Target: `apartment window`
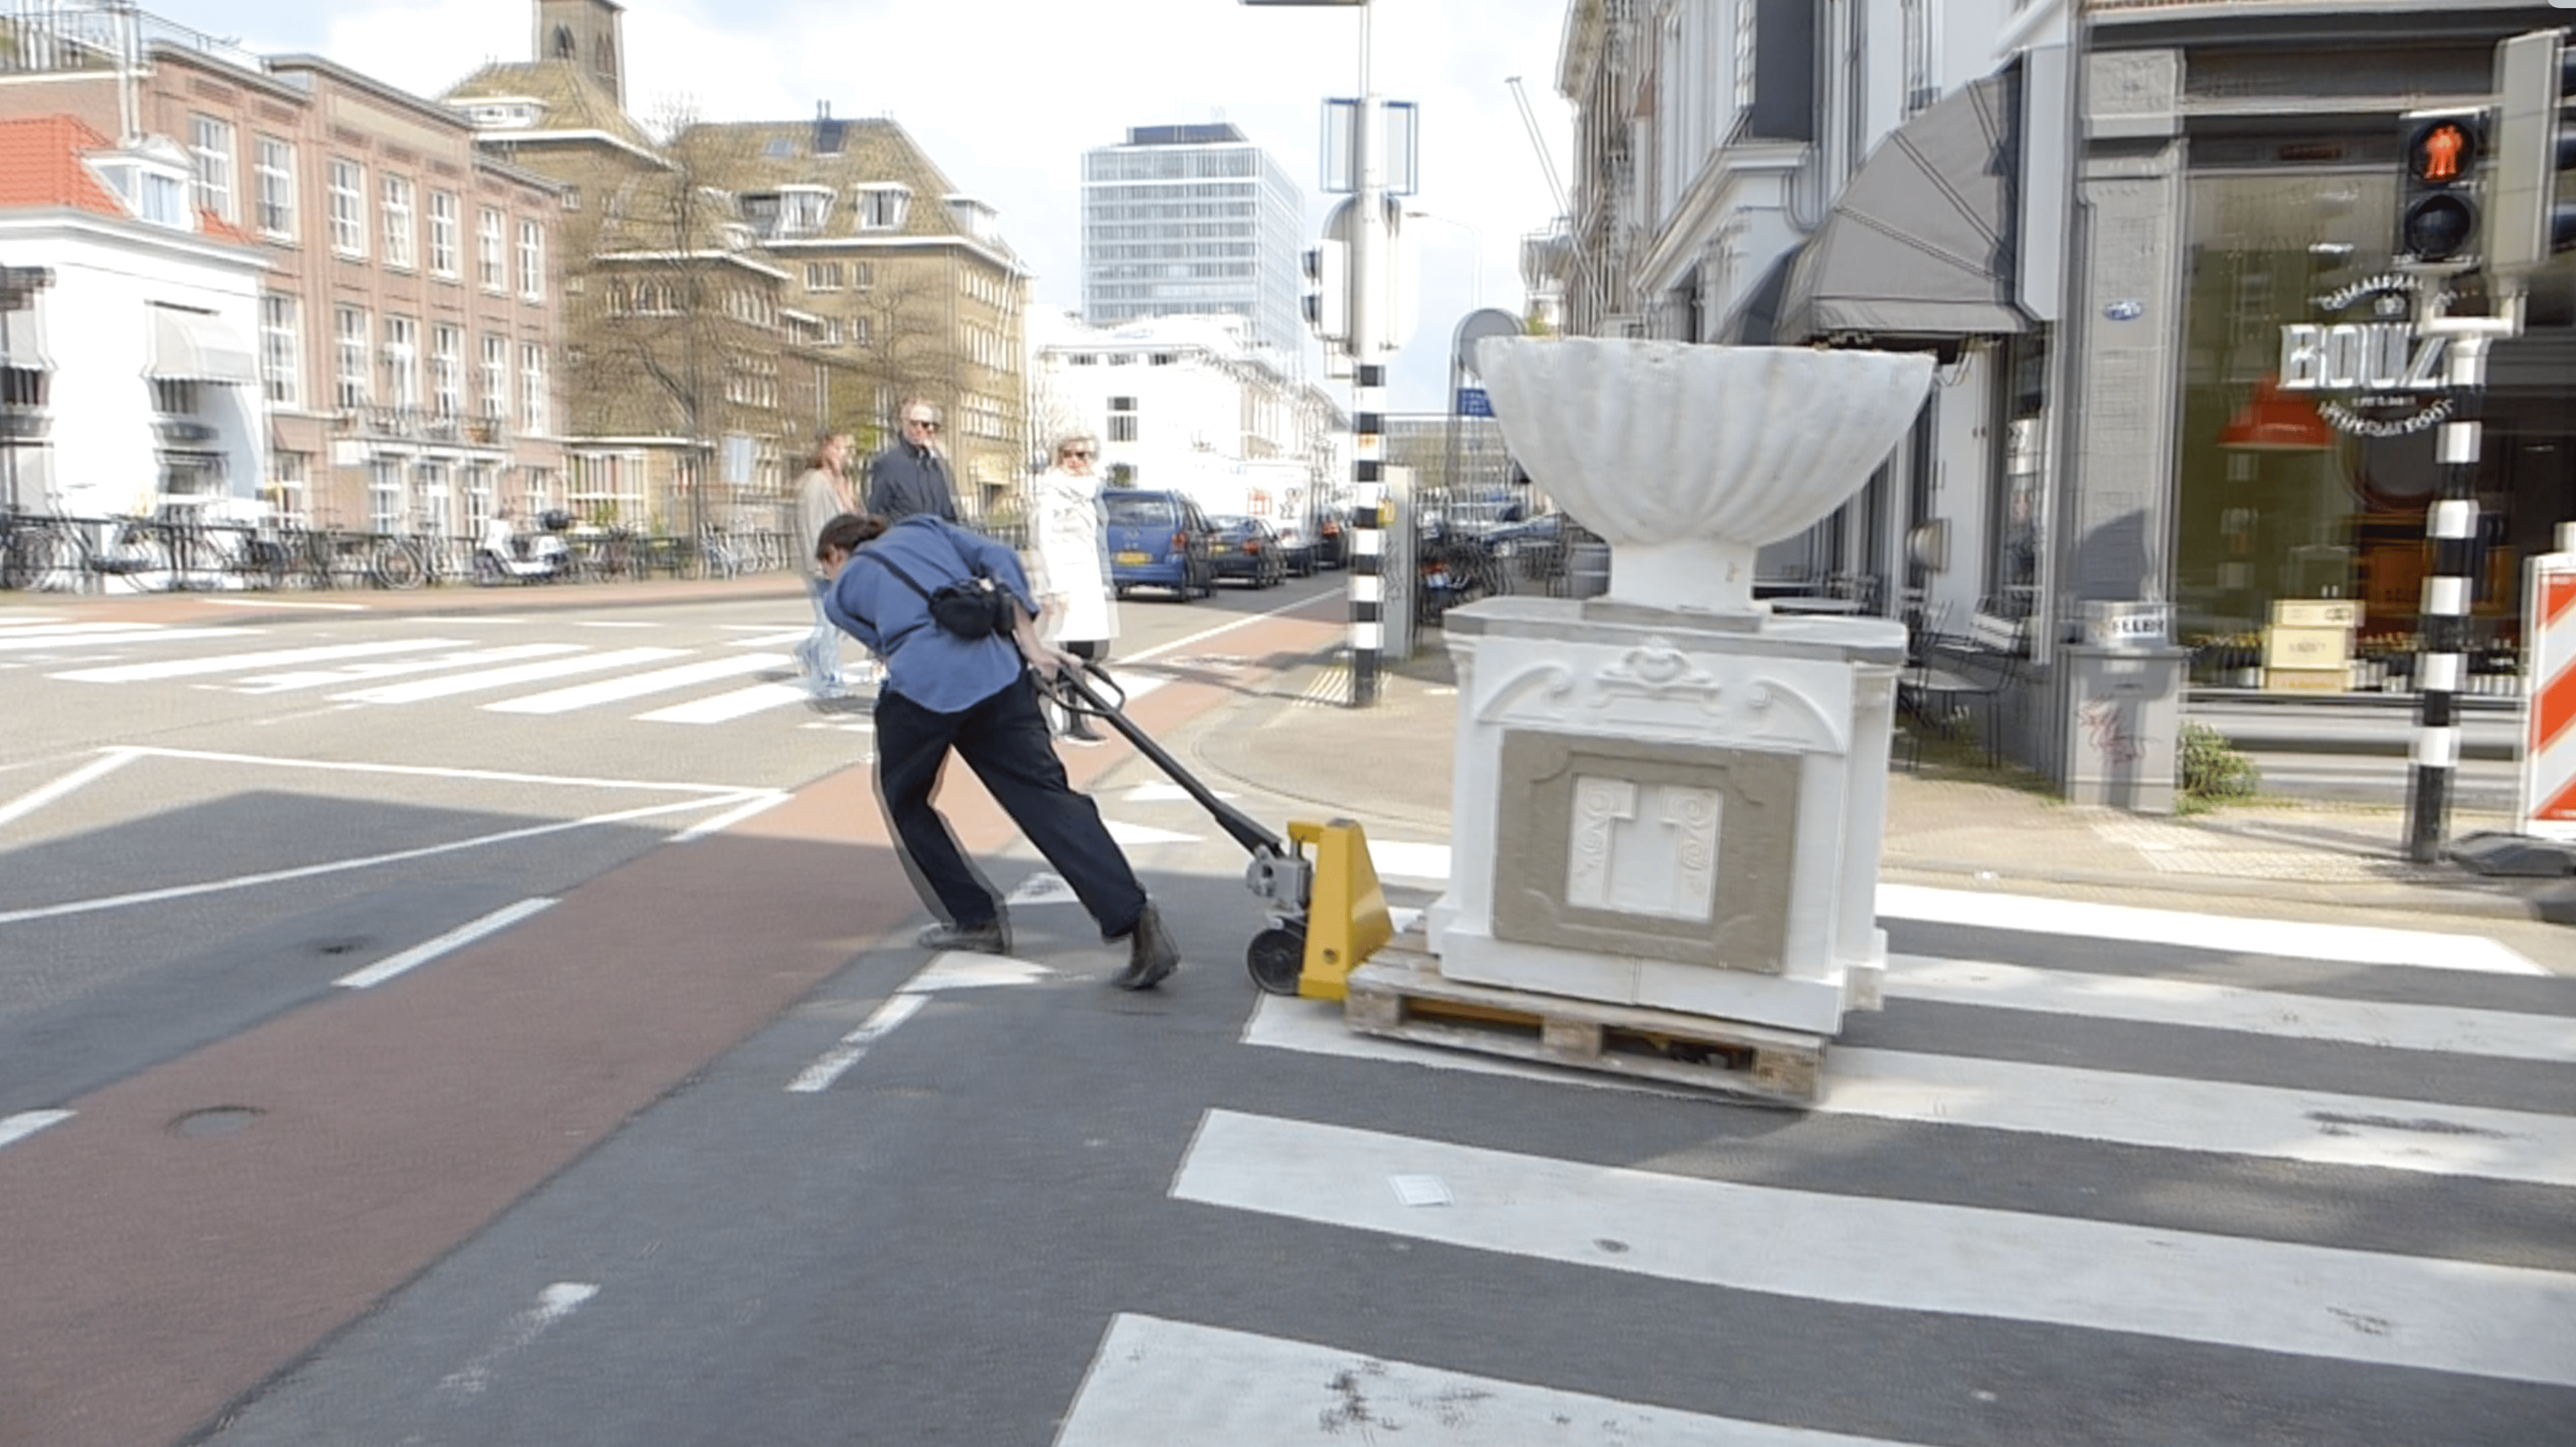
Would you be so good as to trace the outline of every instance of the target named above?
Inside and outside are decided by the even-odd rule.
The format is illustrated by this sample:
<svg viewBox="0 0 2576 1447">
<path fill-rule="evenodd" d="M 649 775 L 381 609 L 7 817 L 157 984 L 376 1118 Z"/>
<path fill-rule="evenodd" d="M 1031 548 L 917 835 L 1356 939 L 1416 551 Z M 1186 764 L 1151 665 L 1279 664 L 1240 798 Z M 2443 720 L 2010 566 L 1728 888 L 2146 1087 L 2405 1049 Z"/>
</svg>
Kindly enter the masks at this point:
<svg viewBox="0 0 2576 1447">
<path fill-rule="evenodd" d="M 523 219 L 518 223 L 517 246 L 517 261 L 520 296 L 531 301 L 541 300 L 543 296 L 543 234 L 541 223 Z"/>
<path fill-rule="evenodd" d="M 410 270 L 416 265 L 415 250 L 416 232 L 413 185 L 409 178 L 386 174 L 381 179 L 382 205 L 382 253 L 385 266 Z"/>
<path fill-rule="evenodd" d="M 1904 113 L 1908 119 L 1928 108 L 1937 97 L 1932 78 L 1929 0 L 1901 0 L 1902 37 L 1905 96 Z"/>
<path fill-rule="evenodd" d="M 528 433 L 542 435 L 549 431 L 549 413 L 545 349 L 539 344 L 522 344 L 520 350 L 521 426 Z"/>
<path fill-rule="evenodd" d="M 486 334 L 481 342 L 480 415 L 487 420 L 506 424 L 509 412 L 508 377 L 508 340 L 500 334 Z"/>
<path fill-rule="evenodd" d="M 261 300 L 261 339 L 263 380 L 267 402 L 277 407 L 294 408 L 301 405 L 298 299 L 292 295 L 264 294 Z"/>
<path fill-rule="evenodd" d="M 443 324 L 433 327 L 431 354 L 431 397 L 435 416 L 452 419 L 461 413 L 463 383 L 462 330 L 456 326 Z"/>
<path fill-rule="evenodd" d="M 262 233 L 273 238 L 293 240 L 295 225 L 295 153 L 291 143 L 275 137 L 259 136 L 255 143 L 255 178 L 258 227 Z"/>
<path fill-rule="evenodd" d="M 380 400 L 385 406 L 407 410 L 415 409 L 419 406 L 418 324 L 414 318 L 390 316 L 384 322 L 383 343 L 380 353 Z"/>
<path fill-rule="evenodd" d="M 851 263 L 851 281 L 853 290 L 865 292 L 872 290 L 874 283 L 874 275 L 873 262 L 863 260 Z"/>
<path fill-rule="evenodd" d="M 434 191 L 430 198 L 429 241 L 429 269 L 434 275 L 452 279 L 458 275 L 458 200 L 454 192 Z"/>
<path fill-rule="evenodd" d="M 358 163 L 344 158 L 332 158 L 329 169 L 329 206 L 332 242 L 335 251 L 346 256 L 364 258 L 367 248 L 364 212 L 364 167 Z"/>
<path fill-rule="evenodd" d="M 313 454 L 300 452 L 278 451 L 271 454 L 271 477 L 278 522 L 293 526 L 304 526 L 309 521 L 309 481 Z"/>
<path fill-rule="evenodd" d="M 850 318 L 849 336 L 852 343 L 861 348 L 870 347 L 873 343 L 873 331 L 872 318 L 865 316 Z"/>
<path fill-rule="evenodd" d="M 197 206 L 229 223 L 236 222 L 234 129 L 230 124 L 204 115 L 193 115 L 190 122 L 190 135 L 195 174 L 195 199 Z"/>
<path fill-rule="evenodd" d="M 367 406 L 370 399 L 369 380 L 370 327 L 368 313 L 361 308 L 341 306 L 335 312 L 336 383 L 336 405 L 345 410 Z"/>
<path fill-rule="evenodd" d="M 502 210 L 490 207 L 479 208 L 478 223 L 478 280 L 483 289 L 497 293 L 507 292 L 507 267 L 505 253 L 505 225 Z"/>
<path fill-rule="evenodd" d="M 1737 0 L 1736 9 L 1734 72 L 1733 77 L 1734 106 L 1740 116 L 1750 112 L 1755 98 L 1756 34 L 1757 0 Z"/>
<path fill-rule="evenodd" d="M 810 292 L 825 292 L 841 290 L 844 284 L 844 265 L 839 261 L 807 262 L 806 269 L 806 289 Z"/>
<path fill-rule="evenodd" d="M 174 229 L 192 229 L 188 207 L 189 186 L 180 176 L 145 169 L 140 174 L 139 212 L 143 220 Z"/>
<path fill-rule="evenodd" d="M 898 184 L 877 184 L 858 187 L 859 222 L 862 230 L 898 230 L 903 226 L 908 210 L 910 189 Z"/>
<path fill-rule="evenodd" d="M 1133 443 L 1138 440 L 1138 419 L 1136 415 L 1137 402 L 1133 396 L 1112 396 L 1109 400 L 1109 441 Z"/>
</svg>

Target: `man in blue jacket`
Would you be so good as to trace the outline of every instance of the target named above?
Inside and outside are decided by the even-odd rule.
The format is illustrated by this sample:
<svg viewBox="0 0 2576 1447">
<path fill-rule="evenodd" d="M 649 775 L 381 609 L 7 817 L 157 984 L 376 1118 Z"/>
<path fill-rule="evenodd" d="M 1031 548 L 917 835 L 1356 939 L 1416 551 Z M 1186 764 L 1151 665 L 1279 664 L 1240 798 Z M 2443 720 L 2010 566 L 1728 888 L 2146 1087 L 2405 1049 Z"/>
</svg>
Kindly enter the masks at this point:
<svg viewBox="0 0 2576 1447">
<path fill-rule="evenodd" d="M 816 557 L 837 574 L 823 604 L 830 619 L 881 659 L 883 672 L 874 713 L 878 793 L 917 888 L 948 920 L 921 935 L 923 947 L 1007 954 L 1010 940 L 1002 905 L 967 859 L 931 799 L 952 748 L 1072 889 L 1110 941 L 1127 940 L 1130 961 L 1111 981 L 1124 990 L 1151 988 L 1177 968 L 1179 952 L 1089 797 L 1071 789 L 1038 704 L 1030 669 L 1051 678 L 1080 661 L 1036 638 L 1032 595 L 1014 550 L 952 523 L 920 514 L 890 525 L 884 518 L 844 515 L 821 530 Z M 969 639 L 934 622 L 926 595 L 979 576 L 992 579 L 1010 598 L 1011 632 Z"/>
</svg>

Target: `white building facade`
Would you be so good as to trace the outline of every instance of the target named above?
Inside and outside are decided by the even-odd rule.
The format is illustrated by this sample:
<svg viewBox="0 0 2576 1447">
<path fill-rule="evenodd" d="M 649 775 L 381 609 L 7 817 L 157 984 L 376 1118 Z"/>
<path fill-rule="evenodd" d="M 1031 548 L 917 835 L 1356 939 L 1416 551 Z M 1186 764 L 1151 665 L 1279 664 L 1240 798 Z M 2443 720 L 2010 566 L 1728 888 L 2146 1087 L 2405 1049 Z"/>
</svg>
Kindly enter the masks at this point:
<svg viewBox="0 0 2576 1447">
<path fill-rule="evenodd" d="M 1249 513 L 1279 523 L 1299 523 L 1314 509 L 1333 505 L 1345 489 L 1340 439 L 1346 419 L 1322 388 L 1296 375 L 1292 358 L 1255 342 L 1245 319 L 1231 315 L 1178 317 L 1098 328 L 1060 312 L 1032 322 L 1034 404 L 1041 435 L 1049 439 L 1076 431 L 1090 432 L 1102 442 L 1102 471 L 1132 486 L 1186 491 L 1210 511 Z"/>
<path fill-rule="evenodd" d="M 1300 312 L 1303 194 L 1276 160 L 1228 123 L 1130 128 L 1125 144 L 1092 149 L 1083 156 L 1082 310 L 1085 321 L 1101 327 L 1168 316 L 1228 314 L 1247 319 L 1252 337 L 1266 346 L 1294 356 L 1305 340 Z"/>
<path fill-rule="evenodd" d="M 15 503 L 26 508 L 96 518 L 145 514 L 165 499 L 254 499 L 268 474 L 267 430 L 255 338 L 260 337 L 263 258 L 247 237 L 221 234 L 191 202 L 188 153 L 164 138 L 118 147 L 69 116 L 0 123 L 12 160 L 48 151 L 71 162 L 58 197 L 0 207 L 0 251 L 14 268 L 43 268 L 53 281 L 8 318 L 12 392 L 28 391 L 24 445 L 13 448 Z"/>
</svg>

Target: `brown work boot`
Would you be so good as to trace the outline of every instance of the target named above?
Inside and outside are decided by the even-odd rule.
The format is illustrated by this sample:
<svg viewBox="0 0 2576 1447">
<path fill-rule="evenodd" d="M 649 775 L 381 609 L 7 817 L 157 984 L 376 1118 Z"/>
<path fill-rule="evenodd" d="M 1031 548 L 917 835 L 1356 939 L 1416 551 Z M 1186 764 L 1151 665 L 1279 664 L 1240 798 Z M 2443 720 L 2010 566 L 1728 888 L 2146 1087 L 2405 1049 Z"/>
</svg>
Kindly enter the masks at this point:
<svg viewBox="0 0 2576 1447">
<path fill-rule="evenodd" d="M 1127 937 L 1130 953 L 1129 963 L 1109 981 L 1118 988 L 1132 991 L 1152 988 L 1173 973 L 1180 959 L 1177 947 L 1165 928 L 1156 908 L 1148 901 Z"/>
</svg>

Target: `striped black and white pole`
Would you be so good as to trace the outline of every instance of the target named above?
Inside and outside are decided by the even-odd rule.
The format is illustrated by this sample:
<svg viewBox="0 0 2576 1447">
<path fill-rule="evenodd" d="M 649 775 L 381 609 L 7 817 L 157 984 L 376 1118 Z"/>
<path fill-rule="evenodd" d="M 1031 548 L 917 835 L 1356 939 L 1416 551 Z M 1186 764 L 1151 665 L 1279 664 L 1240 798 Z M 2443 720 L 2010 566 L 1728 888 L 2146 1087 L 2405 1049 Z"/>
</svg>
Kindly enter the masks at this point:
<svg viewBox="0 0 2576 1447">
<path fill-rule="evenodd" d="M 2481 441 L 2486 336 L 2472 334 L 2453 336 L 2446 385 L 2452 406 L 2436 437 L 2441 489 L 2427 516 L 2434 566 L 2424 582 L 2417 675 L 2420 698 L 2419 726 L 2413 749 L 2406 847 L 2411 861 L 2429 863 L 2440 859 L 2462 740 L 2456 701 L 2465 680 L 2478 510 L 2475 486 Z"/>
<path fill-rule="evenodd" d="M 1383 609 L 1385 602 L 1383 510 L 1384 486 L 1382 455 L 1386 367 L 1374 361 L 1354 362 L 1353 477 L 1355 492 L 1351 565 L 1351 704 L 1355 707 L 1371 707 L 1378 698 L 1384 635 Z"/>
</svg>

